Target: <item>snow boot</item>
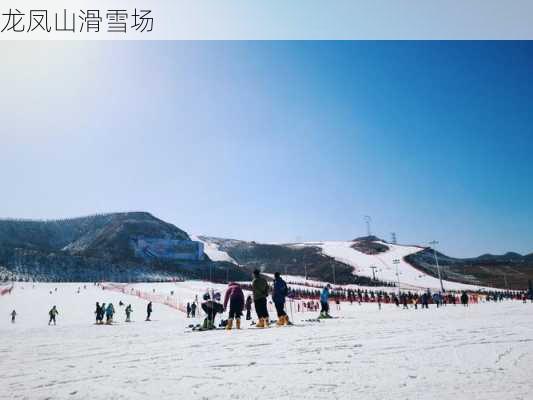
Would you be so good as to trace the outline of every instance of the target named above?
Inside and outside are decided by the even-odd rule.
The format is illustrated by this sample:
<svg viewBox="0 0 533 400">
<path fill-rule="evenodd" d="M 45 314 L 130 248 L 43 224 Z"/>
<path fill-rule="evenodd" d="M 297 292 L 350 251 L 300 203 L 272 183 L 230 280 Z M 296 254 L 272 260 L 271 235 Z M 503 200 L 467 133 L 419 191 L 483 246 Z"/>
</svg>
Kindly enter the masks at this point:
<svg viewBox="0 0 533 400">
<path fill-rule="evenodd" d="M 241 323 L 240 319 L 236 319 L 236 329 L 241 329 Z"/>
<path fill-rule="evenodd" d="M 257 325 L 256 323 L 256 328 L 265 328 L 265 322 L 264 318 L 259 318 L 258 321 Z"/>
<path fill-rule="evenodd" d="M 284 324 L 284 316 L 280 316 L 282 317 L 279 317 L 276 323 L 277 326 L 283 326 Z"/>
<path fill-rule="evenodd" d="M 232 330 L 233 323 L 233 319 L 229 319 L 226 324 L 226 328 L 224 329 L 228 330 Z"/>
</svg>

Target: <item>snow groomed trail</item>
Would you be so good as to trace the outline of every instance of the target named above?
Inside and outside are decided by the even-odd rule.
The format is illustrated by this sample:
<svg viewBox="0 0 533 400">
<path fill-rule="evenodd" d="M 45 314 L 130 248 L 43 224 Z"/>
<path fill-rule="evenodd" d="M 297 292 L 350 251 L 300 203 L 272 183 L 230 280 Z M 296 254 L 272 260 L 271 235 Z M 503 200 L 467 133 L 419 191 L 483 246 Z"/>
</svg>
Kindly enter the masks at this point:
<svg viewBox="0 0 533 400">
<path fill-rule="evenodd" d="M 450 306 L 425 310 L 402 310 L 385 304 L 380 312 L 375 304 L 352 305 L 342 304 L 340 311 L 331 310 L 341 318 L 317 323 L 302 323 L 303 327 L 249 329 L 247 323 L 242 330 L 187 333 L 185 328 L 191 321 L 180 312 L 167 306 L 154 304 L 153 322 L 144 322 L 145 300 L 89 285 L 85 289 L 79 284 L 16 284 L 12 294 L 0 297 L 0 399 L 234 399 L 399 399 L 530 399 L 533 383 L 530 376 L 530 366 L 533 361 L 533 304 L 516 301 L 477 304 L 470 307 Z M 118 311 L 117 326 L 95 326 L 93 313 L 95 301 L 113 302 Z M 118 307 L 119 299 L 134 307 L 133 323 L 124 323 L 123 309 Z M 183 296 L 204 290 L 205 282 L 184 282 Z M 57 326 L 47 326 L 47 310 L 55 303 L 60 313 Z M 9 313 L 14 307 L 19 314 L 15 325 L 9 322 Z M 140 287 L 161 289 L 157 284 L 141 284 Z M 298 314 L 301 321 L 317 314 Z"/>
</svg>

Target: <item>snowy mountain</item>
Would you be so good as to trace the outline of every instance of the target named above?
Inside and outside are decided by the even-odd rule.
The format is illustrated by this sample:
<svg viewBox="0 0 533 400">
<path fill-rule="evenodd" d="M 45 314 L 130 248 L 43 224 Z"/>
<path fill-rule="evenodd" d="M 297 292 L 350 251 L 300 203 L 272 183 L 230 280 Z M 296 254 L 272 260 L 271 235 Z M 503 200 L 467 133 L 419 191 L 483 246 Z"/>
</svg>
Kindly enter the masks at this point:
<svg viewBox="0 0 533 400">
<path fill-rule="evenodd" d="M 391 282 L 385 282 L 378 279 L 374 280 L 369 276 L 355 272 L 352 265 L 323 251 L 319 244 L 309 243 L 304 245 L 292 244 L 267 244 L 204 236 L 197 236 L 204 244 L 204 250 L 209 257 L 215 259 L 231 259 L 239 265 L 249 270 L 258 269 L 268 273 L 279 271 L 286 274 L 297 276 L 306 276 L 322 281 L 336 282 L 342 284 L 359 284 L 373 286 L 395 285 Z"/>
<path fill-rule="evenodd" d="M 0 280 L 21 279 L 80 281 L 113 280 L 118 281 L 145 281 L 173 279 L 181 277 L 223 279 L 227 276 L 243 279 L 251 275 L 231 263 L 214 262 L 204 257 L 202 243 L 191 240 L 187 233 L 173 225 L 163 221 L 146 212 L 127 212 L 51 221 L 0 220 Z"/>
<path fill-rule="evenodd" d="M 163 221 L 146 212 L 128 212 L 50 221 L 0 220 L 0 280 L 24 279 L 80 281 L 105 280 L 125 281 L 162 280 L 186 277 L 223 281 L 227 279 L 247 279 L 256 268 L 268 273 L 280 272 L 295 276 L 305 276 L 321 281 L 372 286 L 398 286 L 415 289 L 428 288 L 441 288 L 433 250 L 426 247 L 392 244 L 373 236 L 357 238 L 353 240 L 270 244 L 200 235 L 193 236 L 173 225 Z M 458 259 L 437 252 L 445 289 L 461 289 L 468 285 L 520 289 L 527 289 L 529 280 L 533 279 L 533 256 L 510 253 L 499 255 L 486 254 L 476 258 Z"/>
<path fill-rule="evenodd" d="M 243 266 L 253 268 L 262 268 L 267 272 L 281 271 L 293 275 L 307 276 L 322 281 L 342 283 L 377 284 L 397 285 L 399 276 L 399 285 L 406 289 L 440 288 L 433 249 L 420 246 L 391 244 L 376 237 L 363 237 L 348 241 L 326 241 L 280 244 L 266 244 L 203 236 L 198 236 L 206 245 L 205 250 L 208 256 L 220 259 L 231 259 Z M 528 281 L 533 278 L 533 263 L 530 256 L 522 256 L 511 253 L 501 256 L 483 256 L 471 259 L 462 259 L 452 258 L 437 252 L 445 289 L 470 289 L 489 286 L 504 288 L 524 289 L 528 287 Z M 398 272 L 394 260 L 398 260 Z"/>
</svg>

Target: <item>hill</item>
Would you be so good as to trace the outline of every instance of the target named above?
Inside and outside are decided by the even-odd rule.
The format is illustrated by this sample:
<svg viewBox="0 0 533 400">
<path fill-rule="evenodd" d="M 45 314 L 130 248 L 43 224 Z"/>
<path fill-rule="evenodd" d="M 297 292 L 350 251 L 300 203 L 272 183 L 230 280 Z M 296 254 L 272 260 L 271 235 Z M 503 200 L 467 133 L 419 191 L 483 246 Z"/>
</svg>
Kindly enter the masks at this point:
<svg viewBox="0 0 533 400">
<path fill-rule="evenodd" d="M 80 281 L 112 280 L 123 281 L 145 281 L 173 279 L 185 277 L 193 277 L 204 278 L 210 276 L 218 280 L 230 275 L 236 278 L 244 278 L 250 275 L 230 263 L 213 262 L 204 256 L 203 248 L 199 242 L 192 241 L 186 232 L 145 212 L 126 212 L 91 216 L 71 219 L 45 221 L 25 220 L 0 220 L 0 279 Z"/>
<path fill-rule="evenodd" d="M 485 254 L 478 257 L 470 258 L 456 258 L 437 252 L 438 261 L 443 279 L 454 282 L 461 282 L 492 287 L 516 289 L 527 289 L 533 279 L 533 258 L 530 254 L 525 256 L 515 253 L 510 252 L 500 255 Z M 432 276 L 436 277 L 438 273 L 434 256 L 434 252 L 431 248 L 427 248 L 422 251 L 415 254 L 408 255 L 405 260 L 418 269 Z"/>
</svg>

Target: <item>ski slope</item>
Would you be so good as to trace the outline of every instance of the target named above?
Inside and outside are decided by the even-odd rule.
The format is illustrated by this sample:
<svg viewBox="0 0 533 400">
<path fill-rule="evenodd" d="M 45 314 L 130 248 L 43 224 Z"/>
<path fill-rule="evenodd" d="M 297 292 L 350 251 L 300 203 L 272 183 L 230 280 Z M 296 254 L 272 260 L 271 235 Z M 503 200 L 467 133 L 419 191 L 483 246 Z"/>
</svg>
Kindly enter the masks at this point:
<svg viewBox="0 0 533 400">
<path fill-rule="evenodd" d="M 299 322 L 312 317 L 310 313 L 295 314 L 293 320 L 301 326 L 250 330 L 247 322 L 241 331 L 186 332 L 185 326 L 191 322 L 180 311 L 154 303 L 153 322 L 143 322 L 146 302 L 135 297 L 104 290 L 89 284 L 85 290 L 82 284 L 39 284 L 35 286 L 18 283 L 11 295 L 0 296 L 0 399 L 93 399 L 97 400 L 178 399 L 325 399 L 436 399 L 471 400 L 530 399 L 533 388 L 529 368 L 533 360 L 533 304 L 508 301 L 501 303 L 480 303 L 470 307 L 450 306 L 425 310 L 403 310 L 385 304 L 380 312 L 375 304 L 352 305 L 344 304 L 331 312 L 341 318 L 318 323 Z M 115 326 L 95 326 L 93 313 L 94 301 L 114 302 L 116 309 L 120 299 L 134 307 L 133 323 L 125 323 L 121 308 Z M 211 284 L 203 282 L 185 282 L 179 285 L 154 283 L 135 285 L 145 290 L 167 293 L 171 290 L 184 298 L 200 294 Z M 47 326 L 47 311 L 54 303 L 60 311 L 57 326 Z M 14 307 L 19 313 L 16 324 L 9 323 L 9 313 Z"/>
<path fill-rule="evenodd" d="M 338 261 L 354 267 L 354 273 L 361 276 L 373 277 L 372 266 L 376 267 L 375 272 L 376 278 L 383 281 L 394 282 L 398 282 L 398 276 L 396 272 L 396 266 L 392 261 L 396 259 L 399 260 L 398 269 L 401 290 L 423 290 L 428 288 L 436 290 L 440 290 L 440 283 L 438 279 L 427 274 L 415 268 L 404 260 L 406 256 L 423 250 L 423 248 L 416 246 L 393 245 L 388 243 L 380 242 L 390 248 L 388 251 L 373 255 L 366 254 L 352 248 L 353 241 L 325 241 L 324 242 L 298 243 L 293 246 L 307 246 L 320 247 L 325 255 L 332 257 Z M 448 281 L 443 281 L 445 290 L 477 290 L 482 288 L 477 286 Z"/>
<path fill-rule="evenodd" d="M 237 265 L 239 264 L 226 252 L 220 250 L 218 245 L 212 242 L 200 239 L 197 235 L 191 235 L 192 240 L 199 241 L 204 244 L 204 253 L 213 261 L 222 261 L 231 262 Z"/>
</svg>

